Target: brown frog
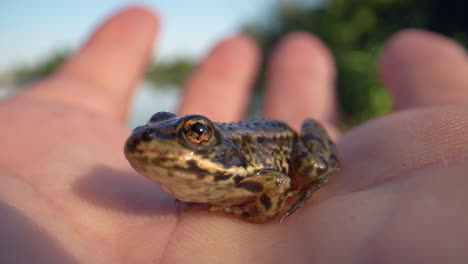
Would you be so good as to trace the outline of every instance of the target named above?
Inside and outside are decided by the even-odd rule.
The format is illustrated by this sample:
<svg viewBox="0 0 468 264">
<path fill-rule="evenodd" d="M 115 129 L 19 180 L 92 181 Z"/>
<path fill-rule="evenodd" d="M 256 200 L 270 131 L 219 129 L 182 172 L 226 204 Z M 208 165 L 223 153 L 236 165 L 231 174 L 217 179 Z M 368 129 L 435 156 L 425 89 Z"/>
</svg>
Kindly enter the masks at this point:
<svg viewBox="0 0 468 264">
<path fill-rule="evenodd" d="M 336 147 L 320 124 L 310 118 L 304 121 L 299 135 L 284 122 L 272 120 L 253 120 L 236 123 L 216 123 L 201 115 L 192 115 L 180 117 L 168 112 L 159 112 L 152 116 L 146 125 L 135 128 L 125 144 L 125 156 L 136 171 L 160 184 L 164 190 L 182 201 L 211 204 L 211 211 L 223 211 L 240 217 L 250 222 L 263 223 L 271 220 L 280 213 L 287 199 L 292 196 L 298 196 L 297 200 L 280 219 L 282 220 L 300 208 L 314 191 L 322 187 L 338 168 L 338 161 Z"/>
</svg>

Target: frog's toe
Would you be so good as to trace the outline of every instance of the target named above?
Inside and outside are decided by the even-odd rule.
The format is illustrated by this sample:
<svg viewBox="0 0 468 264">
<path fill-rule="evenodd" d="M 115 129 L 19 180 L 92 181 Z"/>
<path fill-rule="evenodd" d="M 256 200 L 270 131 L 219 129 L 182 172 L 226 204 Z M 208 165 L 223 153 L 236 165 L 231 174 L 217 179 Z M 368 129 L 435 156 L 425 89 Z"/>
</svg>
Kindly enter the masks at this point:
<svg viewBox="0 0 468 264">
<path fill-rule="evenodd" d="M 299 198 L 284 215 L 281 217 L 280 222 L 284 221 L 286 218 L 295 212 L 303 206 L 305 202 L 309 199 L 313 191 L 309 190 L 303 191 L 301 196 Z"/>
<path fill-rule="evenodd" d="M 287 212 L 281 217 L 280 222 L 284 221 L 286 218 L 295 212 L 302 207 L 315 191 L 322 187 L 326 183 L 326 179 L 313 185 L 309 188 L 304 190 L 299 191 L 291 192 L 289 196 L 290 197 L 296 194 L 300 196 L 297 201 L 293 204 Z"/>
</svg>

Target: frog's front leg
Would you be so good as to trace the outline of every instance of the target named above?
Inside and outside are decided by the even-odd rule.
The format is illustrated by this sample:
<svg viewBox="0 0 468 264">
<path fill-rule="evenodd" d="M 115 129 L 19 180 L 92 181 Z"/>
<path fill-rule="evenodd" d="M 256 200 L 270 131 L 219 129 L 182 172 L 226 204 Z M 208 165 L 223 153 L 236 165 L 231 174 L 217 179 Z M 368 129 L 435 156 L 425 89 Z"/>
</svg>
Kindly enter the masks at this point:
<svg viewBox="0 0 468 264">
<path fill-rule="evenodd" d="M 290 178 L 286 175 L 280 172 L 271 170 L 263 170 L 255 174 L 244 178 L 235 185 L 230 192 L 234 193 L 239 192 L 246 192 L 251 198 L 241 204 L 237 204 L 232 206 L 215 205 L 211 207 L 211 211 L 223 211 L 240 217 L 248 221 L 256 223 L 263 223 L 272 220 L 280 211 L 283 207 L 288 195 L 290 188 Z"/>
<path fill-rule="evenodd" d="M 337 170 L 338 164 L 335 145 L 330 139 L 323 127 L 317 122 L 311 119 L 306 119 L 302 125 L 301 130 L 301 134 L 299 140 L 294 144 L 291 156 L 291 174 L 292 186 L 295 191 L 291 192 L 289 196 L 300 195 L 296 202 L 281 219 L 281 221 L 303 206 L 303 205 L 317 189 L 325 185 L 329 177 Z"/>
</svg>

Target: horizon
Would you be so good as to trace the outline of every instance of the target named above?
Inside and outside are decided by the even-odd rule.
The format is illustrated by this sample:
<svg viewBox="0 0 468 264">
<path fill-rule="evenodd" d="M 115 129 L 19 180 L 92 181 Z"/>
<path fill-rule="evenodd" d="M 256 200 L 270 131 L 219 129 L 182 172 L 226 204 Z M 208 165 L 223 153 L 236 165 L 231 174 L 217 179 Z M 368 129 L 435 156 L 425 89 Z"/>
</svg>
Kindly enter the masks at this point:
<svg viewBox="0 0 468 264">
<path fill-rule="evenodd" d="M 136 2 L 125 0 L 106 0 L 90 4 L 79 2 L 67 3 L 47 0 L 38 5 L 33 5 L 23 2 L 0 2 L 0 16 L 3 20 L 0 24 L 0 32 L 8 41 L 0 42 L 0 49 L 2 53 L 2 60 L 0 60 L 0 73 L 4 73 L 16 67 L 33 65 L 39 61 L 63 50 L 73 50 L 79 47 L 102 21 L 118 10 L 126 6 L 135 5 L 145 6 L 157 11 L 161 18 L 161 24 L 158 40 L 154 45 L 153 58 L 170 58 L 180 56 L 188 56 L 199 60 L 216 42 L 238 32 L 243 23 L 258 21 L 277 0 L 271 0 L 251 1 L 247 0 L 229 1 L 203 2 L 196 6 L 194 4 L 182 5 L 178 2 L 150 0 Z M 189 39 L 191 45 L 186 45 Z"/>
</svg>

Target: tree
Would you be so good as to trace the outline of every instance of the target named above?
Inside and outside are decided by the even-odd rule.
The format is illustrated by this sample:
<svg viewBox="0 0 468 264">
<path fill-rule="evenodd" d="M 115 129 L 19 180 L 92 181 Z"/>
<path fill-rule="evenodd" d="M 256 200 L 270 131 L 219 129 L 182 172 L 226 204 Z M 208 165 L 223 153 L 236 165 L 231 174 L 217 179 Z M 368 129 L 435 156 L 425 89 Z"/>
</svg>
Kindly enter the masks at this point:
<svg viewBox="0 0 468 264">
<path fill-rule="evenodd" d="M 368 119 L 388 112 L 391 106 L 388 96 L 379 81 L 375 70 L 376 66 L 377 55 L 385 40 L 392 34 L 404 28 L 422 28 L 438 32 L 454 38 L 466 46 L 468 39 L 468 21 L 465 12 L 468 8 L 468 1 L 416 0 L 323 0 L 312 5 L 299 1 L 278 1 L 269 14 L 268 23 L 250 22 L 244 26 L 244 31 L 258 41 L 264 53 L 268 53 L 276 41 L 289 32 L 298 31 L 306 31 L 311 32 L 321 38 L 334 54 L 338 71 L 338 91 L 339 101 L 345 128 L 349 127 Z M 260 78 L 259 85 L 264 82 Z"/>
<path fill-rule="evenodd" d="M 155 61 L 151 62 L 147 69 L 145 76 L 145 80 L 153 83 L 155 87 L 163 87 L 170 86 L 181 87 L 187 78 L 195 64 L 193 59 L 186 57 L 177 57 L 156 62 Z M 70 55 L 70 50 L 63 50 L 65 51 L 56 52 L 46 57 L 35 64 L 30 66 L 26 66 L 24 65 L 16 67 L 12 72 L 15 87 L 23 87 L 27 84 L 39 79 L 45 77 L 55 71 Z"/>
<path fill-rule="evenodd" d="M 49 56 L 35 64 L 31 66 L 22 66 L 16 67 L 13 71 L 15 82 L 15 87 L 23 87 L 27 84 L 46 76 L 57 69 L 68 57 L 70 53 L 68 50 L 63 50 L 61 51 L 55 52 Z"/>
<path fill-rule="evenodd" d="M 194 62 L 193 59 L 186 57 L 177 57 L 157 62 L 153 62 L 149 67 L 146 74 L 145 79 L 153 83 L 157 86 L 161 87 L 167 86 L 171 86 L 182 87 L 182 86 L 188 77 L 194 66 Z"/>
</svg>

